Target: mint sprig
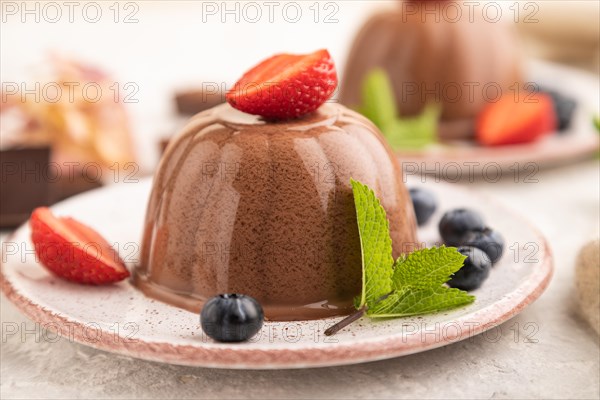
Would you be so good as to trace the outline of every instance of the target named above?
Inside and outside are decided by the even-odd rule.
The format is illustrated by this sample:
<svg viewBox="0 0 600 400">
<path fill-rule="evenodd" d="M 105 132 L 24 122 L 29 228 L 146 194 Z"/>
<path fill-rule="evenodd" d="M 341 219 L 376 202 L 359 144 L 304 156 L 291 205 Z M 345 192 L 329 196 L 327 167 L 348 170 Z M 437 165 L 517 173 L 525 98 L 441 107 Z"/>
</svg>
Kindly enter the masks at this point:
<svg viewBox="0 0 600 400">
<path fill-rule="evenodd" d="M 398 108 L 391 82 L 387 73 L 381 69 L 373 69 L 366 76 L 362 84 L 362 106 L 357 110 L 373 122 L 380 130 L 394 150 L 411 149 L 418 149 L 437 142 L 437 129 L 440 112 L 439 105 L 428 104 L 420 115 L 412 117 L 400 117 L 397 112 Z"/>
<path fill-rule="evenodd" d="M 412 316 L 438 312 L 451 309 L 472 303 L 475 298 L 466 292 L 444 286 L 451 276 L 462 267 L 466 258 L 454 248 L 442 246 L 418 250 L 400 257 L 394 262 L 392 255 L 392 244 L 389 232 L 389 225 L 385 211 L 373 191 L 368 186 L 351 179 L 361 245 L 362 263 L 362 292 L 355 303 L 358 311 L 326 330 L 325 335 L 331 335 L 365 314 L 372 318 L 388 318 Z"/>
</svg>

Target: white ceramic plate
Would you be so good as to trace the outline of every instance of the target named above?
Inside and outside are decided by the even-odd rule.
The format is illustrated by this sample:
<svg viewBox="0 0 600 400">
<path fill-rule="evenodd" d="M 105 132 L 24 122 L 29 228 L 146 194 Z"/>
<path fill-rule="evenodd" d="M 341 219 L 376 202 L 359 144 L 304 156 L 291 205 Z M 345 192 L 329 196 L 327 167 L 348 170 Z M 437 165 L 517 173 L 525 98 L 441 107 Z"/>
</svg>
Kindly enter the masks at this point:
<svg viewBox="0 0 600 400">
<path fill-rule="evenodd" d="M 420 239 L 432 243 L 438 240 L 436 225 L 442 213 L 450 208 L 464 206 L 480 211 L 491 225 L 506 237 L 507 251 L 481 289 L 473 292 L 478 298 L 474 304 L 453 311 L 420 317 L 373 322 L 365 317 L 332 337 L 325 337 L 322 331 L 339 319 L 292 322 L 268 322 L 252 342 L 233 344 L 216 343 L 204 336 L 200 327 L 198 315 L 147 298 L 126 281 L 109 287 L 95 287 L 73 284 L 54 277 L 36 262 L 27 226 L 23 226 L 4 242 L 2 248 L 1 285 L 5 294 L 22 312 L 45 328 L 84 344 L 107 351 L 155 361 L 194 366 L 256 369 L 313 367 L 349 364 L 384 359 L 423 351 L 465 339 L 500 324 L 518 313 L 541 294 L 549 282 L 553 270 L 552 259 L 545 239 L 520 217 L 463 188 L 438 183 L 427 186 L 436 193 L 441 204 L 429 225 L 420 231 Z M 132 266 L 139 254 L 139 242 L 145 207 L 151 184 L 148 179 L 135 184 L 123 184 L 106 187 L 72 198 L 53 207 L 56 214 L 72 216 L 95 228 L 111 242 L 116 243 L 121 256 Z"/>
<path fill-rule="evenodd" d="M 528 82 L 533 82 L 552 89 L 575 99 L 578 104 L 569 129 L 560 134 L 556 133 L 535 142 L 526 144 L 491 147 L 484 147 L 468 142 L 456 142 L 449 145 L 435 146 L 419 151 L 398 151 L 397 153 L 406 173 L 417 172 L 440 176 L 449 181 L 480 179 L 496 179 L 497 174 L 514 174 L 520 171 L 525 175 L 529 172 L 533 175 L 540 168 L 553 166 L 575 162 L 597 153 L 600 142 L 600 138 L 592 122 L 593 116 L 599 113 L 599 101 L 600 82 L 596 76 L 579 70 L 542 61 L 530 61 L 527 68 Z"/>
</svg>

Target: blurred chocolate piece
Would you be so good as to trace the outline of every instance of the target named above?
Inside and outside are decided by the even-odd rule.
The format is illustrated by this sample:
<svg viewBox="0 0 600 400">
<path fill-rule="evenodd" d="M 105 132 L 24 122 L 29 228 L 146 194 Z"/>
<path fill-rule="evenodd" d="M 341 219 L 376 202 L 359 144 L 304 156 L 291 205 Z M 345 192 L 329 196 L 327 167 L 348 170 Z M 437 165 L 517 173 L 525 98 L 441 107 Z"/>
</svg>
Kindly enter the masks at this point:
<svg viewBox="0 0 600 400">
<path fill-rule="evenodd" d="M 82 168 L 77 164 L 62 164 L 53 160 L 52 153 L 50 146 L 40 145 L 16 145 L 0 150 L 0 179 L 1 183 L 0 198 L 0 229 L 16 228 L 27 220 L 34 209 L 43 206 L 48 206 L 71 196 L 102 186 L 102 171 L 94 168 Z"/>
<path fill-rule="evenodd" d="M 51 203 L 54 203 L 75 195 L 85 192 L 89 190 L 98 188 L 102 186 L 101 176 L 97 175 L 95 169 L 86 169 L 76 168 L 70 173 L 63 172 L 58 179 L 51 183 L 50 194 L 50 199 Z"/>
<path fill-rule="evenodd" d="M 215 91 L 211 91 L 199 89 L 195 89 L 191 90 L 176 93 L 175 98 L 178 113 L 185 115 L 193 115 L 210 108 L 225 102 L 225 93 L 219 90 Z"/>
<path fill-rule="evenodd" d="M 51 201 L 50 196 L 50 182 L 54 173 L 50 165 L 50 147 L 17 147 L 0 150 L 1 187 L 0 194 L 0 229 L 16 227 L 27 220 L 32 210 L 37 207 L 49 205 Z"/>
</svg>

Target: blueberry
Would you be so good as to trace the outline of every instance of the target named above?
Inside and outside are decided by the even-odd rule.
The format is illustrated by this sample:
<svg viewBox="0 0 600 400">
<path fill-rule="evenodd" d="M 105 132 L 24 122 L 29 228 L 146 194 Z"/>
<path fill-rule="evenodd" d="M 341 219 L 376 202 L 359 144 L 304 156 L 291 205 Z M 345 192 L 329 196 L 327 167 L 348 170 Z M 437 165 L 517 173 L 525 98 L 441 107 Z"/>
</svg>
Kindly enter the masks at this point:
<svg viewBox="0 0 600 400">
<path fill-rule="evenodd" d="M 202 329 L 208 336 L 217 341 L 224 342 L 239 342 L 247 340 L 253 336 L 261 329 L 264 318 L 263 310 L 260 304 L 253 298 L 245 295 L 235 294 L 222 294 L 211 298 L 205 304 L 200 314 Z"/>
<path fill-rule="evenodd" d="M 475 247 L 485 252 L 494 265 L 502 256 L 504 249 L 504 239 L 500 233 L 489 228 L 485 228 L 484 230 L 478 231 L 472 231 L 466 234 L 461 244 L 462 245 Z"/>
<path fill-rule="evenodd" d="M 437 202 L 435 197 L 432 192 L 424 189 L 418 188 L 412 188 L 409 190 L 416 216 L 417 222 L 419 226 L 424 225 L 428 221 L 435 211 L 437 207 Z"/>
<path fill-rule="evenodd" d="M 573 99 L 559 92 L 545 88 L 540 88 L 539 92 L 544 93 L 550 96 L 552 100 L 554 105 L 554 109 L 557 117 L 558 127 L 559 132 L 566 130 L 570 125 L 573 115 L 577 105 L 577 102 Z"/>
<path fill-rule="evenodd" d="M 476 247 L 463 246 L 458 248 L 458 251 L 466 257 L 463 267 L 452 276 L 452 278 L 446 283 L 451 287 L 469 291 L 479 288 L 488 277 L 491 267 L 491 262 L 486 253 Z"/>
<path fill-rule="evenodd" d="M 464 209 L 455 209 L 445 213 L 439 224 L 439 232 L 445 244 L 449 246 L 459 246 L 463 241 L 465 235 L 471 231 L 480 231 L 484 229 L 485 225 L 482 217 L 475 211 Z"/>
</svg>

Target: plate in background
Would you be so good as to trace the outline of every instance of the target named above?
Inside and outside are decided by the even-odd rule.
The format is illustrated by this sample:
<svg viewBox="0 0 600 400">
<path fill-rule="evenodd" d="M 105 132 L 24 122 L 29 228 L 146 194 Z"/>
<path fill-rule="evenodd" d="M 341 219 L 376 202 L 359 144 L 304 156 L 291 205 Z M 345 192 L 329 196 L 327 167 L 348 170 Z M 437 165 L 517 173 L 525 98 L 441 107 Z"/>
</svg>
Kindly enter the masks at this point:
<svg viewBox="0 0 600 400">
<path fill-rule="evenodd" d="M 600 82 L 596 76 L 573 68 L 541 61 L 531 61 L 527 67 L 528 82 L 534 82 L 546 88 L 552 89 L 573 98 L 578 102 L 569 130 L 553 134 L 535 142 L 526 144 L 490 147 L 483 147 L 470 142 L 457 142 L 447 145 L 435 145 L 421 151 L 397 151 L 398 157 L 403 165 L 406 174 L 421 173 L 439 176 L 448 181 L 471 180 L 480 178 L 495 181 L 498 175 L 512 176 L 520 171 L 524 177 L 529 171 L 532 175 L 540 168 L 568 164 L 590 157 L 599 151 L 600 137 L 592 122 L 594 116 L 600 112 L 598 94 L 600 90 Z"/>
</svg>

